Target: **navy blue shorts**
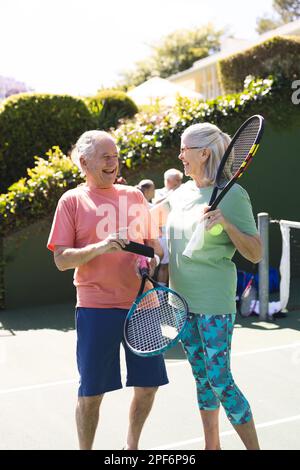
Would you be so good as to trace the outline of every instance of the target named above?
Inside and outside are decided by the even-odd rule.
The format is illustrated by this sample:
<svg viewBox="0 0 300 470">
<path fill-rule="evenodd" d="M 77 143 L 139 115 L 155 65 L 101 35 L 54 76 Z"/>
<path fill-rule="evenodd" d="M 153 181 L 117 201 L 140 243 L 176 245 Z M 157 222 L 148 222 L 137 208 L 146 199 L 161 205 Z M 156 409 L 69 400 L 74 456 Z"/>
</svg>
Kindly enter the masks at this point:
<svg viewBox="0 0 300 470">
<path fill-rule="evenodd" d="M 104 309 L 77 307 L 76 312 L 77 346 L 77 363 L 80 376 L 79 396 L 93 396 L 122 388 L 120 365 L 120 344 L 122 343 L 125 350 L 127 373 L 126 386 L 147 387 L 155 387 L 169 383 L 167 376 L 163 355 L 143 358 L 132 353 L 128 348 L 123 340 L 123 331 L 124 323 L 128 310 L 124 309 Z"/>
</svg>

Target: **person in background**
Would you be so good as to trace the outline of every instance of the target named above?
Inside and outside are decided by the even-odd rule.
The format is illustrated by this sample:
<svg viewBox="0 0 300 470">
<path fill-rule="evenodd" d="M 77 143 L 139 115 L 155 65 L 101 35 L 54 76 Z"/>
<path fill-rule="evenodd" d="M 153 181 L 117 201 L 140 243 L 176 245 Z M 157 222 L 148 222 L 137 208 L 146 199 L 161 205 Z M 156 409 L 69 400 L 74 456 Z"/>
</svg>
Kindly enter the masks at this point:
<svg viewBox="0 0 300 470">
<path fill-rule="evenodd" d="M 157 204 L 167 197 L 170 191 L 174 191 L 176 189 L 182 184 L 183 174 L 180 170 L 173 168 L 172 168 L 165 171 L 164 176 L 164 187 L 160 188 L 155 191 L 155 196 L 153 201 L 156 205 Z"/>
<path fill-rule="evenodd" d="M 179 169 L 171 168 L 164 173 L 164 187 L 155 191 L 155 196 L 154 203 L 157 204 L 161 203 L 170 193 L 179 188 L 182 183 L 183 174 Z M 166 230 L 165 226 L 161 226 L 161 236 L 159 239 L 164 254 L 158 269 L 157 280 L 163 285 L 168 285 L 169 276 L 168 267 L 169 257 L 166 234 Z"/>
<path fill-rule="evenodd" d="M 152 199 L 154 198 L 155 192 L 155 185 L 153 181 L 149 179 L 142 179 L 136 186 L 136 188 L 140 190 L 143 194 L 148 203 L 149 207 L 152 207 Z"/>
</svg>

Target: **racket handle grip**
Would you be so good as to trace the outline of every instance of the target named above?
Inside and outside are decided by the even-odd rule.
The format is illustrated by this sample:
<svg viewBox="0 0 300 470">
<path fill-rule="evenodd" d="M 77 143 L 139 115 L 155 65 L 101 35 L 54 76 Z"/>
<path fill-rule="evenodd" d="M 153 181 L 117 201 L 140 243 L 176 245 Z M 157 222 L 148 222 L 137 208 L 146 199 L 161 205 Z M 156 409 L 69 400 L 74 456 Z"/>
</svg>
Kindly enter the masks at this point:
<svg viewBox="0 0 300 470">
<path fill-rule="evenodd" d="M 143 255 L 141 258 L 140 256 L 139 270 L 142 277 L 145 276 L 147 276 L 149 273 L 149 266 L 147 260 Z"/>
<path fill-rule="evenodd" d="M 142 244 L 130 241 L 128 245 L 125 246 L 124 250 L 130 252 L 152 258 L 154 257 L 154 250 L 152 247 Z"/>
</svg>

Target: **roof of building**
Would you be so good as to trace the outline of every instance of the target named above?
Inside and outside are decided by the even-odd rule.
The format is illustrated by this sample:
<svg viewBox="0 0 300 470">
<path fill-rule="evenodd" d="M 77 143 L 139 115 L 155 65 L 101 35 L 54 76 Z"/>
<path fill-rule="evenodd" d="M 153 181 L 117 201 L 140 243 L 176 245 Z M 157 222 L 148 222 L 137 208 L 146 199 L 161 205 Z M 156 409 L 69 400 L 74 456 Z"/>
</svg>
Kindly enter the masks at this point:
<svg viewBox="0 0 300 470">
<path fill-rule="evenodd" d="M 159 100 L 162 104 L 169 106 L 174 104 L 178 95 L 185 97 L 193 98 L 198 99 L 203 99 L 201 94 L 188 89 L 170 82 L 168 80 L 158 77 L 153 77 L 140 85 L 126 93 L 135 101 L 136 105 L 155 104 L 155 100 Z"/>
<path fill-rule="evenodd" d="M 253 40 L 249 40 L 234 38 L 226 38 L 221 46 L 221 51 L 194 62 L 192 67 L 167 78 L 171 81 L 180 77 L 188 76 L 196 71 L 204 68 L 217 62 L 221 59 L 225 58 L 235 53 L 241 52 L 261 43 L 270 38 L 276 36 L 281 36 L 300 35 L 300 19 L 289 23 L 288 23 L 265 33 Z"/>
</svg>

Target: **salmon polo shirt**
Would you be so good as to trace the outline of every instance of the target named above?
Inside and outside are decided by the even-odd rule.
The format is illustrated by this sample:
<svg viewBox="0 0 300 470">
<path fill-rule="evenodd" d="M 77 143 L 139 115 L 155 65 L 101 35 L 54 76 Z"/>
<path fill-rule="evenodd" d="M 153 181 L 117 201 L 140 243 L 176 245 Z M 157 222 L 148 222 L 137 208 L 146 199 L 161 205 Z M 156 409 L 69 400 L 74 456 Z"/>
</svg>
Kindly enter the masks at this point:
<svg viewBox="0 0 300 470">
<path fill-rule="evenodd" d="M 122 185 L 115 185 L 107 189 L 90 189 L 84 184 L 68 191 L 59 199 L 47 245 L 50 250 L 54 251 L 55 246 L 64 246 L 72 248 L 80 248 L 103 240 L 109 235 L 127 227 L 126 235 L 129 240 L 141 243 L 146 239 L 157 238 L 154 234 L 156 230 L 151 223 L 151 219 L 147 203 L 142 193 L 133 187 Z M 136 273 L 136 267 L 138 255 L 124 251 L 118 251 L 114 253 L 105 253 L 76 268 L 74 274 L 74 282 L 77 292 L 77 307 L 98 308 L 120 308 L 129 309 L 136 295 L 141 282 Z"/>
</svg>

